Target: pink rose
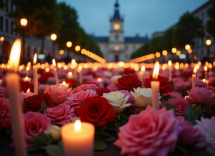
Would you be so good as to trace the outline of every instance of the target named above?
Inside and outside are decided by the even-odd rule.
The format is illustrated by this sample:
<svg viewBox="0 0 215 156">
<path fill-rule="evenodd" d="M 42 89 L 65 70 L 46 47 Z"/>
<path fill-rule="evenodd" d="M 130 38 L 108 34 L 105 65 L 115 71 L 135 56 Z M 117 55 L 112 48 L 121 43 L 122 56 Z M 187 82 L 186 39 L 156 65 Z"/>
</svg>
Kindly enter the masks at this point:
<svg viewBox="0 0 215 156">
<path fill-rule="evenodd" d="M 20 94 L 20 96 L 22 104 L 24 103 L 24 99 L 30 96 L 36 95 L 36 93 L 28 92 L 26 92 L 26 93 L 22 91 Z"/>
<path fill-rule="evenodd" d="M 0 96 L 0 130 L 3 129 L 10 129 L 11 127 L 11 121 L 10 106 L 9 99 L 3 98 L 5 97 L 1 98 Z"/>
<path fill-rule="evenodd" d="M 61 104 L 56 107 L 52 108 L 48 108 L 44 111 L 44 115 L 45 114 L 52 120 L 50 121 L 54 121 L 54 124 L 58 125 L 62 125 L 61 126 L 70 122 L 70 117 L 76 117 L 75 110 L 76 109 L 72 108 L 70 110 L 70 105 L 62 104 Z"/>
<path fill-rule="evenodd" d="M 52 99 L 52 102 L 55 104 L 62 104 L 71 93 L 71 89 L 69 89 L 66 87 L 62 85 L 60 86 L 54 85 L 52 85 L 45 88 L 45 90 L 46 93 L 49 93 Z"/>
<path fill-rule="evenodd" d="M 176 84 L 184 82 L 182 78 L 174 78 L 171 80 L 175 83 L 173 84 Z"/>
<path fill-rule="evenodd" d="M 71 107 L 78 108 L 80 107 L 80 102 L 84 100 L 89 97 L 97 96 L 97 92 L 93 90 L 88 90 L 84 91 L 80 91 L 76 93 L 72 94 L 70 95 L 72 96 L 67 97 L 66 102 L 65 100 L 64 104 L 71 105 Z"/>
<path fill-rule="evenodd" d="M 182 95 L 180 93 L 176 92 L 170 92 L 167 94 L 164 95 L 170 95 L 174 97 L 175 98 L 179 98 L 183 99 Z"/>
<path fill-rule="evenodd" d="M 117 91 L 117 87 L 114 83 L 110 83 L 107 87 L 107 89 L 111 90 L 112 91 Z"/>
<path fill-rule="evenodd" d="M 201 81 L 201 80 L 197 78 L 196 81 L 196 87 L 204 87 L 208 85 L 206 83 Z M 192 79 L 189 81 L 190 85 L 192 85 Z"/>
<path fill-rule="evenodd" d="M 5 97 L 6 89 L 4 87 L 0 87 L 0 97 Z"/>
<path fill-rule="evenodd" d="M 98 84 L 95 84 L 94 82 L 90 84 L 82 84 L 79 86 L 73 89 L 73 93 L 76 93 L 80 91 L 92 90 L 96 90 L 95 91 L 99 89 L 100 88 L 96 85 Z"/>
<path fill-rule="evenodd" d="M 46 87 L 49 87 L 49 85 L 47 85 L 39 84 L 38 89 L 39 90 L 45 90 Z"/>
<path fill-rule="evenodd" d="M 193 89 L 192 88 L 190 93 L 190 91 L 187 91 L 187 92 L 189 96 L 189 97 L 186 98 L 187 101 L 192 104 L 200 104 L 205 103 L 210 105 L 214 105 L 215 103 L 215 94 L 212 92 L 214 91 L 208 90 L 205 88 L 201 88 L 197 87 Z"/>
<path fill-rule="evenodd" d="M 187 108 L 191 107 L 189 103 L 185 100 L 180 98 L 173 98 L 175 99 L 170 99 L 166 102 L 171 105 L 176 106 L 176 113 L 175 111 L 176 115 L 178 115 L 183 116 L 184 114 L 184 110 Z"/>
<path fill-rule="evenodd" d="M 128 103 L 132 104 L 132 106 L 128 108 L 134 112 L 137 112 L 138 111 L 138 107 L 134 99 L 134 97 L 129 91 L 125 90 L 120 90 L 118 91 L 124 94 L 124 98 L 127 98 L 125 97 L 129 96 L 129 98 L 127 102 Z"/>
<path fill-rule="evenodd" d="M 215 92 L 215 87 L 211 86 L 206 86 L 205 88 L 209 90 L 213 90 L 211 91 Z"/>
<path fill-rule="evenodd" d="M 167 111 L 164 107 L 158 111 L 148 105 L 145 111 L 143 111 L 139 114 L 135 115 L 131 115 L 127 124 L 120 127 L 120 131 L 118 135 L 119 139 L 113 144 L 120 148 L 121 148 L 121 155 L 133 155 L 137 156 L 141 155 L 152 156 L 166 156 L 170 152 L 174 151 L 179 132 L 178 127 L 178 123 L 175 118 L 173 110 Z"/>
<path fill-rule="evenodd" d="M 94 80 L 93 76 L 91 75 L 85 75 L 87 76 L 82 76 L 82 81 L 85 80 L 88 82 L 90 82 Z"/>
<path fill-rule="evenodd" d="M 55 77 L 50 77 L 46 80 L 49 82 L 56 83 L 56 81 Z M 61 83 L 66 80 L 64 79 L 59 79 L 59 83 Z"/>
<path fill-rule="evenodd" d="M 201 132 L 198 128 L 194 127 L 191 123 L 185 120 L 184 117 L 180 116 L 178 116 L 177 119 L 178 122 L 179 120 L 179 127 L 181 130 L 180 134 L 179 132 L 179 137 L 178 137 L 180 142 L 185 145 L 189 145 L 194 143 L 195 142 L 201 137 L 202 137 Z"/>
</svg>

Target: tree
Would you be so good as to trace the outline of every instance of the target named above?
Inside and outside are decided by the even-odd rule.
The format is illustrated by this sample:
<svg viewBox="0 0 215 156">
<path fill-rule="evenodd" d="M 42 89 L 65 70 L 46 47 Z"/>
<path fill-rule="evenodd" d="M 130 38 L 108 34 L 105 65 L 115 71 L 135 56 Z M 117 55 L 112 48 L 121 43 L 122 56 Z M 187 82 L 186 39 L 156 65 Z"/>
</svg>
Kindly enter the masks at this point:
<svg viewBox="0 0 215 156">
<path fill-rule="evenodd" d="M 28 23 L 25 29 L 25 32 L 26 36 L 30 36 L 33 35 L 33 36 L 42 40 L 42 48 L 41 53 L 44 53 L 44 41 L 45 37 L 50 35 L 53 33 L 57 33 L 63 23 L 60 13 L 60 9 L 58 3 L 57 5 L 56 0 L 12 0 L 12 3 L 17 6 L 16 7 L 17 9 L 13 12 L 8 14 L 8 16 L 14 19 L 14 22 L 17 26 L 17 30 L 21 32 L 20 19 L 24 17 L 28 20 Z"/>
<path fill-rule="evenodd" d="M 188 12 L 181 17 L 176 27 L 173 39 L 173 42 L 176 46 L 176 48 L 185 48 L 183 47 L 187 44 L 194 45 L 195 43 L 194 39 L 199 37 L 202 38 L 204 37 L 204 28 L 202 24 L 202 20 L 196 17 Z"/>
<path fill-rule="evenodd" d="M 150 40 L 149 44 L 148 53 L 155 53 L 163 50 L 162 47 L 162 40 L 163 36 L 156 36 L 158 37 L 154 37 L 154 38 Z"/>
<path fill-rule="evenodd" d="M 208 14 L 210 18 L 207 22 L 206 25 L 206 29 L 209 34 L 215 38 L 215 28 L 214 30 L 215 26 L 215 0 L 212 1 L 212 5 L 210 8 L 209 7 Z"/>
<path fill-rule="evenodd" d="M 170 50 L 174 47 L 173 40 L 174 31 L 176 31 L 172 28 L 171 28 L 167 30 L 163 36 L 162 40 L 161 41 L 162 50 L 172 51 Z"/>
</svg>

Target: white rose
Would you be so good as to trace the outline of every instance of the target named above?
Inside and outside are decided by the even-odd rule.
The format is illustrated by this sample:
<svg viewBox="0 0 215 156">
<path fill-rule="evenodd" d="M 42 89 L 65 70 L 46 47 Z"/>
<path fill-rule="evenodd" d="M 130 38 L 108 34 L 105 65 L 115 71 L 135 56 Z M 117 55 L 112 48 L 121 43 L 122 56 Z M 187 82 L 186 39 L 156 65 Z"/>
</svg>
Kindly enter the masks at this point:
<svg viewBox="0 0 215 156">
<path fill-rule="evenodd" d="M 112 73 L 108 71 L 104 71 L 106 72 L 103 72 L 104 76 L 108 78 L 110 78 L 112 75 Z"/>
<path fill-rule="evenodd" d="M 122 77 L 121 75 L 116 75 L 112 77 L 111 80 L 116 86 L 118 83 L 118 79 Z"/>
<path fill-rule="evenodd" d="M 114 108 L 115 113 L 122 113 L 120 112 L 124 111 L 124 109 L 131 106 L 131 105 L 132 104 L 128 103 L 127 102 L 129 98 L 129 96 L 126 96 L 124 99 L 124 94 L 120 92 L 114 91 L 116 92 L 105 93 L 104 92 L 103 97 L 107 99 L 110 105 L 112 105 L 113 110 Z"/>
<path fill-rule="evenodd" d="M 48 129 L 44 131 L 44 133 L 48 138 L 50 134 L 51 135 L 54 142 L 58 142 L 56 141 L 60 140 L 61 136 L 60 130 L 62 129 L 58 126 L 54 125 L 50 125 Z"/>
<path fill-rule="evenodd" d="M 120 74 L 123 73 L 124 69 L 123 67 L 119 67 L 121 68 L 117 68 L 117 72 Z"/>
<path fill-rule="evenodd" d="M 138 87 L 136 90 L 134 87 L 134 93 L 132 90 L 131 93 L 133 96 L 137 105 L 141 107 L 144 107 L 148 105 L 148 104 L 151 105 L 152 105 L 152 89 L 150 88 L 142 88 Z"/>
</svg>

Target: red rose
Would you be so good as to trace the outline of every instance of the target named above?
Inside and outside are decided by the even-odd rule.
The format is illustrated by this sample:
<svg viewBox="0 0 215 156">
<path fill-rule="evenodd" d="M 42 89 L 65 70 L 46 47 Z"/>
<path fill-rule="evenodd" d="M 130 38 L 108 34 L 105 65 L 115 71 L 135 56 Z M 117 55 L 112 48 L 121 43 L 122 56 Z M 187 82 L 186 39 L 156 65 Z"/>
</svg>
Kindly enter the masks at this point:
<svg viewBox="0 0 215 156">
<path fill-rule="evenodd" d="M 50 72 L 44 72 L 46 73 L 42 74 L 38 80 L 40 83 L 45 83 L 49 77 L 54 77 L 54 74 Z"/>
<path fill-rule="evenodd" d="M 48 107 L 53 107 L 52 99 L 51 98 L 49 94 L 47 93 L 39 93 L 39 94 L 31 96 L 28 97 L 24 99 L 24 103 L 23 104 L 24 110 L 28 111 L 32 111 L 35 112 L 39 110 L 40 108 L 41 110 L 41 103 L 44 102 L 45 102 Z"/>
<path fill-rule="evenodd" d="M 135 70 L 130 68 L 125 68 L 123 72 L 125 74 L 135 74 Z"/>
<path fill-rule="evenodd" d="M 99 87 L 98 83 L 92 82 L 84 82 L 78 85 L 81 86 L 83 84 L 95 84 L 99 89 Z"/>
<path fill-rule="evenodd" d="M 99 96 L 103 96 L 103 93 L 107 93 L 112 92 L 108 89 L 106 88 L 102 88 L 97 90 L 97 93 Z"/>
<path fill-rule="evenodd" d="M 186 70 L 182 72 L 181 75 L 182 77 L 186 77 L 187 78 L 192 76 L 193 72 L 192 70 L 187 70 L 189 71 Z"/>
<path fill-rule="evenodd" d="M 165 94 L 169 94 L 167 93 L 172 92 L 172 89 L 173 87 L 170 83 L 169 79 L 167 77 L 161 76 L 159 74 L 157 81 L 161 82 L 160 83 L 160 93 Z M 145 79 L 145 82 L 144 87 L 147 88 L 151 88 L 151 81 L 153 81 L 152 76 L 149 76 L 151 77 Z"/>
<path fill-rule="evenodd" d="M 91 75 L 95 78 L 97 76 L 96 73 L 90 70 L 85 74 L 87 75 Z"/>
<path fill-rule="evenodd" d="M 210 118 L 212 118 L 212 116 L 215 116 L 215 105 L 211 105 L 211 107 Z"/>
<path fill-rule="evenodd" d="M 38 73 L 42 75 L 45 71 L 44 69 L 39 68 L 38 71 Z"/>
<path fill-rule="evenodd" d="M 118 90 L 124 90 L 133 91 L 133 87 L 134 88 L 142 87 L 142 82 L 139 80 L 137 75 L 124 75 L 120 78 L 118 78 L 118 82 L 117 87 Z"/>
<path fill-rule="evenodd" d="M 89 122 L 95 125 L 103 126 L 104 125 L 107 123 L 111 122 L 114 118 L 115 117 L 115 113 L 112 107 L 107 100 L 107 99 L 104 98 L 99 96 L 93 96 L 95 97 L 90 97 L 84 100 L 82 104 L 76 111 L 77 113 L 80 117 L 81 121 L 85 122 Z"/>
<path fill-rule="evenodd" d="M 79 83 L 75 80 L 73 79 L 69 79 L 65 81 L 67 82 L 65 83 L 69 84 L 69 87 L 75 87 L 75 84 Z"/>
<path fill-rule="evenodd" d="M 29 88 L 31 92 L 34 86 L 32 83 L 28 82 L 20 81 L 20 91 L 27 92 L 27 91 Z"/>
</svg>

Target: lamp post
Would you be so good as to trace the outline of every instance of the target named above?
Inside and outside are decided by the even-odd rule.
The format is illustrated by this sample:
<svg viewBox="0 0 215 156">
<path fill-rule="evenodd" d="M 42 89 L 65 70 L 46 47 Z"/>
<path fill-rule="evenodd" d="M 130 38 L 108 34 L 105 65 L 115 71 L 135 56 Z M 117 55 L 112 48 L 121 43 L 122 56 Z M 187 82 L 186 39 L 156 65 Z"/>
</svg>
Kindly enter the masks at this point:
<svg viewBox="0 0 215 156">
<path fill-rule="evenodd" d="M 50 37 L 52 41 L 52 55 L 54 58 L 54 43 L 57 38 L 57 35 L 53 33 L 53 35 L 52 33 Z"/>
<path fill-rule="evenodd" d="M 174 62 L 174 61 L 173 58 L 174 60 L 174 56 L 173 53 L 174 55 L 177 51 L 177 49 L 176 48 L 172 48 L 172 54 L 173 52 L 172 57 L 172 62 Z"/>
<path fill-rule="evenodd" d="M 27 22 L 28 22 L 26 18 L 22 18 L 20 21 L 20 23 L 23 29 L 23 35 L 22 48 L 22 60 L 25 61 L 25 27 L 27 26 Z"/>
<path fill-rule="evenodd" d="M 189 64 L 189 54 L 190 52 L 189 51 L 191 48 L 189 44 L 188 44 L 184 46 L 186 47 L 185 48 L 187 51 L 187 60 Z M 192 51 L 191 50 L 191 52 L 192 52 Z"/>
<path fill-rule="evenodd" d="M 206 40 L 207 50 L 207 61 L 210 62 L 209 58 L 210 60 L 209 56 L 209 51 L 210 53 L 209 49 L 210 51 L 209 47 L 211 44 L 211 40 L 209 39 Z"/>
<path fill-rule="evenodd" d="M 68 49 L 68 55 L 69 53 L 69 48 L 73 47 L 72 46 L 72 42 L 70 41 L 69 40 L 66 44 L 66 45 Z"/>
<path fill-rule="evenodd" d="M 166 62 L 165 57 L 168 53 L 167 50 L 163 50 L 162 53 L 164 57 L 164 62 Z"/>
</svg>

